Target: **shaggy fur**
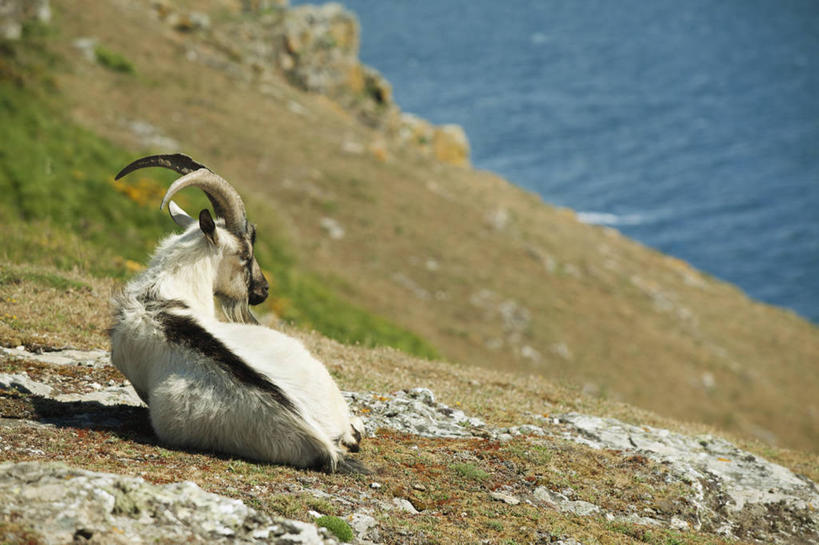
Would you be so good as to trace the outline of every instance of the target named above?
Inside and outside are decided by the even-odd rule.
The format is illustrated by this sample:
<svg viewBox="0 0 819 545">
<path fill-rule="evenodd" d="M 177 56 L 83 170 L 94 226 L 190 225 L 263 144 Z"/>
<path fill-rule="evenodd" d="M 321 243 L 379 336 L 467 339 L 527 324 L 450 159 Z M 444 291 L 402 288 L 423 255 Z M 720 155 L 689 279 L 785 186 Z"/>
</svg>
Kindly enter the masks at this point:
<svg viewBox="0 0 819 545">
<path fill-rule="evenodd" d="M 357 451 L 362 427 L 360 420 L 351 416 L 342 395 L 323 364 L 314 358 L 298 340 L 257 324 L 248 310 L 252 245 L 227 229 L 221 219 L 213 220 L 205 210 L 197 222 L 174 205 L 171 216 L 187 230 L 168 237 L 161 242 L 146 270 L 132 281 L 113 299 L 115 323 L 111 331 L 112 363 L 126 375 L 142 399 L 148 404 L 153 428 L 163 442 L 176 446 L 219 451 L 257 460 L 334 471 L 341 469 L 363 471 L 364 467 L 345 457 L 345 451 Z M 220 301 L 228 319 L 243 323 L 230 323 L 217 320 L 214 298 Z"/>
</svg>

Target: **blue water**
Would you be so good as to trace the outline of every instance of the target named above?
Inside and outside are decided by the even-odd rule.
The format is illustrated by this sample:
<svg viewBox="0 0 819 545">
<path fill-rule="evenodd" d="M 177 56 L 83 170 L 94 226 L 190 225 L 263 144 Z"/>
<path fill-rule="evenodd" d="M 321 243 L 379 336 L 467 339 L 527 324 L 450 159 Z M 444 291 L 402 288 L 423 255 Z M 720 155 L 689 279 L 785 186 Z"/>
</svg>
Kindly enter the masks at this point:
<svg viewBox="0 0 819 545">
<path fill-rule="evenodd" d="M 586 222 L 610 224 L 627 235 L 737 285 L 754 298 L 789 308 L 819 323 L 819 3 L 815 0 L 527 0 L 500 2 L 496 0 L 394 1 L 348 0 L 343 3 L 358 14 L 362 28 L 361 60 L 381 71 L 393 85 L 395 100 L 404 111 L 416 113 L 434 122 L 461 124 L 469 135 L 474 166 L 494 171 L 555 204 L 575 208 Z"/>
</svg>

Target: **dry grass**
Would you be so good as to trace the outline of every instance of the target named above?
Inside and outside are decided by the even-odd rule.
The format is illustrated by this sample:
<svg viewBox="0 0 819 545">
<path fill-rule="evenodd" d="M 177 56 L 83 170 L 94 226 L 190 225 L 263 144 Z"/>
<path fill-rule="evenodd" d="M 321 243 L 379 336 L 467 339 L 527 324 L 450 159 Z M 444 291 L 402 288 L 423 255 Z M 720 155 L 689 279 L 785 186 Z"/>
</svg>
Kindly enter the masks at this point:
<svg viewBox="0 0 819 545">
<path fill-rule="evenodd" d="M 12 392 L 0 393 L 0 419 L 4 448 L 0 460 L 62 461 L 76 467 L 140 476 L 156 484 L 190 480 L 207 490 L 233 497 L 269 514 L 309 520 L 308 509 L 344 518 L 361 509 L 373 508 L 383 543 L 478 543 L 488 538 L 494 543 L 547 542 L 561 536 L 604 543 L 729 543 L 713 535 L 657 529 L 608 521 L 601 517 L 578 517 L 533 504 L 508 505 L 490 498 L 493 490 L 526 498 L 538 485 L 557 491 L 571 490 L 572 498 L 592 502 L 614 513 L 629 514 L 634 507 L 654 509 L 655 516 L 693 521 L 695 515 L 685 490 L 666 478 L 667 469 L 642 457 L 592 449 L 566 441 L 523 436 L 504 443 L 481 440 L 435 440 L 381 430 L 376 438 L 366 440 L 359 458 L 374 471 L 370 476 L 329 475 L 255 463 L 210 453 L 165 449 L 152 433 L 146 409 L 122 406 L 106 407 L 93 403 L 58 402 Z M 314 354 L 325 363 L 345 390 L 385 392 L 418 386 L 432 386 L 442 402 L 459 407 L 494 426 L 540 422 L 536 415 L 575 411 L 616 417 L 630 422 L 666 427 L 686 433 L 713 433 L 714 429 L 678 423 L 622 404 L 581 396 L 577 390 L 552 384 L 541 378 L 414 358 L 396 350 L 346 346 L 313 333 L 285 329 L 303 340 Z M 56 346 L 70 339 L 79 346 L 107 348 L 107 342 L 96 332 L 83 326 L 105 313 L 105 302 L 83 287 L 96 281 L 78 274 L 68 279 L 48 280 L 5 269 L 3 274 L 17 274 L 15 302 L 29 311 L 13 334 L 23 336 L 40 331 L 40 325 L 51 313 L 51 302 L 37 293 L 46 290 L 52 299 L 70 296 L 76 309 L 75 320 L 64 323 L 61 331 L 44 330 L 37 338 L 40 345 Z M 60 393 L 88 392 L 90 383 L 122 382 L 124 378 L 114 369 L 47 365 L 3 356 L 0 372 L 26 373 L 34 379 L 54 385 Z M 819 480 L 819 457 L 791 451 L 772 451 L 763 445 L 738 441 L 741 446 Z M 420 514 L 382 510 L 396 498 L 408 500 Z M 0 330 L 0 344 L 10 344 L 7 330 Z M 57 422 L 47 427 L 30 421 Z M 315 490 L 332 496 L 316 497 Z M 71 289 L 61 285 L 70 279 Z"/>
<path fill-rule="evenodd" d="M 45 346 L 53 348 L 69 347 L 88 348 L 107 345 L 107 329 L 110 324 L 108 308 L 108 301 L 114 285 L 112 280 L 99 279 L 46 267 L 37 267 L 0 263 L 0 338 L 5 346 L 25 345 L 34 348 Z"/>
<path fill-rule="evenodd" d="M 274 232 L 291 242 L 299 262 L 330 281 L 343 296 L 420 334 L 449 360 L 517 374 L 533 374 L 581 385 L 602 399 L 623 400 L 681 420 L 705 422 L 736 433 L 798 448 L 819 449 L 818 375 L 819 335 L 815 327 L 783 311 L 750 301 L 737 290 L 607 230 L 580 224 L 571 212 L 553 208 L 491 174 L 445 166 L 382 142 L 378 134 L 357 124 L 326 99 L 297 92 L 279 80 L 238 79 L 203 63 L 186 60 L 186 50 L 195 49 L 200 58 L 222 59 L 204 34 L 180 34 L 146 15 L 148 3 L 54 1 L 60 33 L 53 41 L 54 50 L 65 51 L 69 67 L 55 78 L 78 122 L 138 154 L 143 148 L 136 135 L 124 129 L 123 119 L 148 121 L 240 187 L 263 234 Z M 73 53 L 72 39 L 92 34 L 113 51 L 126 51 L 137 75 L 116 74 Z M 528 319 L 505 329 L 501 306 L 510 301 L 527 312 Z M 326 215 L 339 221 L 347 232 L 342 240 L 330 240 L 322 231 L 319 220 Z M 344 153 L 345 140 L 387 147 L 386 155 Z M 508 220 L 497 230 L 487 218 L 501 209 Z M 480 299 L 483 289 L 495 294 Z"/>
<path fill-rule="evenodd" d="M 302 340 L 311 352 L 326 365 L 343 390 L 389 392 L 418 387 L 431 387 L 440 401 L 486 420 L 492 426 L 541 424 L 541 416 L 574 411 L 619 419 L 634 424 L 665 428 L 687 434 L 720 434 L 745 449 L 778 463 L 819 483 L 819 455 L 772 447 L 762 442 L 741 437 L 696 422 L 675 420 L 625 404 L 586 395 L 575 386 L 555 383 L 537 375 L 513 374 L 461 364 L 420 359 L 391 348 L 375 349 L 345 345 L 317 334 L 274 323 L 276 327 Z M 4 265 L 0 269 L 0 278 L 19 278 L 13 282 L 0 282 L 0 298 L 21 312 L 13 326 L 4 321 L 0 322 L 0 346 L 17 346 L 21 342 L 31 349 L 49 349 L 67 347 L 108 349 L 108 299 L 97 293 L 110 291 L 110 283 L 79 273 L 71 275 L 43 268 L 37 274 L 21 272 L 19 267 Z M 105 384 L 110 380 L 126 381 L 117 371 L 112 369 L 95 370 L 83 368 L 80 376 L 74 376 L 74 371 L 6 357 L 0 366 L 0 372 L 25 372 L 37 381 L 58 374 L 62 393 L 75 391 L 89 381 Z M 271 315 L 262 321 L 274 320 Z"/>
</svg>

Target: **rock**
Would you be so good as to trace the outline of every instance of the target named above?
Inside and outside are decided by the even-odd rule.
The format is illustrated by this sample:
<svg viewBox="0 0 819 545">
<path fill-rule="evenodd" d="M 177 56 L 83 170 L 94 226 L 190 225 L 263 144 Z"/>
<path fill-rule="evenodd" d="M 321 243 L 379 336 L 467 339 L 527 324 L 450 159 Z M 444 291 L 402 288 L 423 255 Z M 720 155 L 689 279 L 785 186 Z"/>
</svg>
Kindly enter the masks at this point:
<svg viewBox="0 0 819 545">
<path fill-rule="evenodd" d="M 60 463 L 0 463 L 0 518 L 7 520 L 14 513 L 15 519 L 33 528 L 39 542 L 50 544 L 72 543 L 79 537 L 99 543 L 131 544 L 156 542 L 169 543 L 299 543 L 320 545 L 338 543 L 314 525 L 285 519 L 274 520 L 246 506 L 243 502 L 203 491 L 195 483 L 185 482 L 162 485 L 152 485 L 139 478 L 68 468 Z"/>
<path fill-rule="evenodd" d="M 365 147 L 359 142 L 354 141 L 350 140 L 345 140 L 342 144 L 342 151 L 349 154 L 356 155 L 360 155 L 364 153 Z"/>
<path fill-rule="evenodd" d="M 337 220 L 327 217 L 325 217 L 320 220 L 320 224 L 323 230 L 328 234 L 331 239 L 335 240 L 339 240 L 343 238 L 345 234 L 345 230 L 344 229 Z"/>
<path fill-rule="evenodd" d="M 462 127 L 452 124 L 448 124 L 437 128 L 434 132 L 433 139 L 433 143 L 434 155 L 439 161 L 449 163 L 458 166 L 469 166 L 470 149 L 468 139 L 465 132 Z"/>
<path fill-rule="evenodd" d="M 370 515 L 362 512 L 357 512 L 349 517 L 349 523 L 355 534 L 359 540 L 366 539 L 372 540 L 378 538 L 376 529 L 377 523 L 376 519 Z"/>
<path fill-rule="evenodd" d="M 22 358 L 53 365 L 79 365 L 91 367 L 102 367 L 110 365 L 110 356 L 108 352 L 101 350 L 82 351 L 69 349 L 49 352 L 45 352 L 40 354 L 28 351 L 23 348 L 11 349 L 0 347 L 0 354 L 15 357 Z"/>
<path fill-rule="evenodd" d="M 51 18 L 51 12 L 49 0 L 0 0 L 0 39 L 13 40 L 17 40 L 22 37 L 24 24 L 29 21 L 36 21 L 46 24 L 50 22 Z"/>
<path fill-rule="evenodd" d="M 499 207 L 488 212 L 485 217 L 486 223 L 492 228 L 497 231 L 503 231 L 509 223 L 510 217 L 508 209 L 504 207 Z"/>
<path fill-rule="evenodd" d="M 287 10 L 274 40 L 279 43 L 292 60 L 292 66 L 281 66 L 286 72 L 291 82 L 305 90 L 333 96 L 343 89 L 364 91 L 363 72 L 358 61 L 359 39 L 359 26 L 356 16 L 336 3 L 330 3 L 319 6 L 305 5 Z"/>
<path fill-rule="evenodd" d="M 572 359 L 572 354 L 565 342 L 553 343 L 555 344 L 550 345 L 549 349 L 551 353 L 560 357 L 563 359 L 568 361 Z"/>
<path fill-rule="evenodd" d="M 79 51 L 88 62 L 96 62 L 96 58 L 95 49 L 97 45 L 97 39 L 92 37 L 81 37 L 75 39 L 72 43 L 73 47 Z"/>
<path fill-rule="evenodd" d="M 600 449 L 612 449 L 630 453 L 638 453 L 664 465 L 683 483 L 688 484 L 692 490 L 691 501 L 696 508 L 700 523 L 694 528 L 745 539 L 745 528 L 754 527 L 754 538 L 769 542 L 788 542 L 790 535 L 807 536 L 809 541 L 819 539 L 819 513 L 815 510 L 819 502 L 819 494 L 813 481 L 796 475 L 786 468 L 745 452 L 725 440 L 709 436 L 692 437 L 646 426 L 633 426 L 614 419 L 572 413 L 559 416 L 559 422 L 568 425 L 563 437 Z M 765 522 L 772 519 L 778 520 L 774 525 Z"/>
<path fill-rule="evenodd" d="M 585 501 L 576 500 L 571 500 L 561 493 L 554 492 L 543 486 L 539 486 L 535 490 L 533 494 L 536 500 L 550 504 L 562 512 L 569 512 L 581 516 L 585 516 L 602 513 L 600 507 Z"/>
<path fill-rule="evenodd" d="M 393 505 L 399 509 L 403 511 L 407 512 L 411 514 L 417 514 L 419 513 L 416 508 L 412 504 L 412 503 L 407 500 L 403 498 L 393 498 Z"/>
<path fill-rule="evenodd" d="M 161 150 L 174 150 L 179 149 L 180 145 L 176 140 L 163 134 L 157 127 L 145 121 L 139 120 L 124 120 L 123 125 L 138 138 L 142 146 Z"/>
<path fill-rule="evenodd" d="M 31 394 L 46 397 L 51 394 L 52 388 L 45 384 L 31 380 L 26 373 L 16 374 L 12 374 L 0 373 L 0 389 L 14 389 L 23 393 Z"/>
<path fill-rule="evenodd" d="M 528 424 L 495 429 L 455 408 L 439 403 L 429 388 L 418 388 L 391 393 L 344 393 L 352 408 L 364 418 L 365 432 L 372 437 L 380 427 L 432 438 L 487 438 L 502 441 L 520 440 L 521 435 L 559 437 L 594 448 L 615 451 L 625 458 L 638 454 L 663 465 L 667 481 L 690 491 L 685 495 L 696 515 L 683 519 L 636 506 L 630 513 L 605 512 L 600 506 L 579 499 L 569 486 L 556 493 L 540 485 L 525 499 L 502 490 L 491 491 L 491 498 L 512 505 L 517 501 L 538 502 L 578 516 L 603 516 L 608 520 L 681 530 L 692 529 L 740 539 L 776 543 L 791 543 L 795 536 L 805 543 L 819 541 L 819 494 L 814 483 L 783 467 L 741 450 L 725 440 L 709 436 L 691 437 L 661 429 L 627 424 L 617 420 L 573 413 L 539 418 L 545 427 Z M 43 543 L 70 541 L 74 534 L 99 536 L 100 542 L 132 543 L 111 529 L 117 527 L 147 540 L 166 529 L 170 540 L 204 542 L 231 540 L 245 544 L 268 538 L 273 542 L 320 543 L 327 538 L 315 527 L 296 522 L 262 521 L 240 502 L 210 495 L 208 501 L 195 499 L 205 493 L 190 483 L 154 487 L 138 479 L 72 470 L 59 465 L 0 464 L 0 518 L 25 503 L 25 521 L 47 521 L 44 532 L 55 532 Z M 88 402 L 80 411 L 35 423 L 20 419 L 2 419 L 1 426 L 29 426 L 116 427 L 140 410 L 123 407 L 113 410 L 92 405 L 141 405 L 132 388 L 110 383 L 93 392 L 54 395 L 48 386 L 21 375 L 0 375 L 3 388 L 19 388 L 61 401 Z M 0 348 L 0 353 L 11 357 L 49 360 L 49 365 L 106 366 L 111 364 L 107 352 L 70 350 L 37 354 L 21 349 Z M 308 492 L 360 514 L 359 527 L 374 530 L 366 512 L 356 511 L 356 502 L 312 488 Z M 394 498 L 388 506 L 417 514 L 417 509 L 405 498 Z M 205 507 L 202 516 L 187 512 L 199 509 L 200 502 Z M 366 529 L 362 540 L 378 539 Z M 373 482 L 369 487 L 378 490 L 382 484 Z M 42 450 L 30 451 L 42 457 Z"/>
<path fill-rule="evenodd" d="M 368 436 L 374 436 L 377 429 L 382 427 L 426 437 L 457 438 L 465 438 L 483 434 L 484 422 L 477 418 L 469 417 L 462 411 L 435 402 L 433 393 L 427 388 L 410 389 L 387 395 L 367 393 L 344 392 L 345 397 L 351 405 L 364 415 L 365 430 Z"/>
<path fill-rule="evenodd" d="M 242 11 L 246 13 L 262 13 L 274 9 L 287 7 L 289 3 L 288 0 L 241 0 Z"/>
<path fill-rule="evenodd" d="M 520 499 L 514 496 L 507 494 L 499 492 L 491 492 L 490 495 L 494 500 L 503 502 L 510 505 L 517 505 L 520 503 Z"/>
<path fill-rule="evenodd" d="M 421 286 L 407 275 L 401 272 L 397 272 L 393 274 L 392 278 L 394 282 L 411 292 L 417 299 L 424 300 L 429 300 L 431 296 L 430 292 Z"/>
<path fill-rule="evenodd" d="M 144 406 L 138 395 L 134 390 L 132 386 L 129 385 L 123 388 L 118 386 L 110 387 L 105 387 L 93 392 L 80 394 L 76 393 L 68 394 L 61 394 L 54 397 L 55 400 L 65 402 L 95 402 L 105 406 L 127 405 L 137 407 Z"/>
</svg>

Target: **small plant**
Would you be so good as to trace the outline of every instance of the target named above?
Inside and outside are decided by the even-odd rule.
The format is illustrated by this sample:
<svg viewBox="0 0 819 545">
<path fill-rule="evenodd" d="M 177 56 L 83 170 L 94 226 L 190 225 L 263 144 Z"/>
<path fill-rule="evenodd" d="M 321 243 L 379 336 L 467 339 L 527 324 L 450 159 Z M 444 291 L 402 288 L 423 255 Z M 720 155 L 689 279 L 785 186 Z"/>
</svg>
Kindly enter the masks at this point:
<svg viewBox="0 0 819 545">
<path fill-rule="evenodd" d="M 134 65 L 130 61 L 120 54 L 112 51 L 100 45 L 97 45 L 94 50 L 95 56 L 98 63 L 107 68 L 113 71 L 122 73 L 133 74 L 135 71 Z"/>
<path fill-rule="evenodd" d="M 334 516 L 322 516 L 316 520 L 316 524 L 321 527 L 325 527 L 337 537 L 341 542 L 350 542 L 353 538 L 353 532 L 349 525 L 341 518 Z"/>
<path fill-rule="evenodd" d="M 490 474 L 470 463 L 457 463 L 450 466 L 458 475 L 470 480 L 483 481 L 489 478 Z"/>
</svg>

